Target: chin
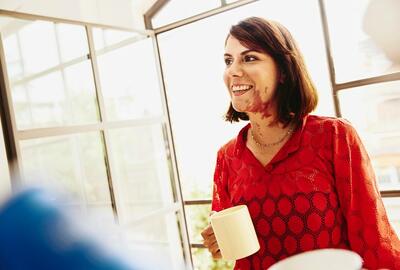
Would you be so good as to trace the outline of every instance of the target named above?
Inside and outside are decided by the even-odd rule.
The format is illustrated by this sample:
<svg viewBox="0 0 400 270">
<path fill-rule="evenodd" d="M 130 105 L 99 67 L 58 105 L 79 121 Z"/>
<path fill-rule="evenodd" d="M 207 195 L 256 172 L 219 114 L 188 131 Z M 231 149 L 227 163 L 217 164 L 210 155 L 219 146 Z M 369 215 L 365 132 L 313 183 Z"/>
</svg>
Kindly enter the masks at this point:
<svg viewBox="0 0 400 270">
<path fill-rule="evenodd" d="M 235 110 L 236 111 L 242 113 L 246 113 L 246 111 L 244 107 L 238 104 L 236 104 L 232 102 L 232 106 Z"/>
</svg>

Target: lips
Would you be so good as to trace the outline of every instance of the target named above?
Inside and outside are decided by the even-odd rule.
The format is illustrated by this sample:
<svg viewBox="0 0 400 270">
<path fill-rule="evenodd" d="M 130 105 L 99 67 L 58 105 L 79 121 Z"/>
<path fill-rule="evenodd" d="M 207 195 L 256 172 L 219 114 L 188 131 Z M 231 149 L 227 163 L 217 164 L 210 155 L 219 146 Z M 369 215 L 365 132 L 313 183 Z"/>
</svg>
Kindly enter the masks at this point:
<svg viewBox="0 0 400 270">
<path fill-rule="evenodd" d="M 235 84 L 231 86 L 231 90 L 234 96 L 239 96 L 244 94 L 250 90 L 254 88 L 253 87 L 252 85 L 244 84 Z"/>
</svg>

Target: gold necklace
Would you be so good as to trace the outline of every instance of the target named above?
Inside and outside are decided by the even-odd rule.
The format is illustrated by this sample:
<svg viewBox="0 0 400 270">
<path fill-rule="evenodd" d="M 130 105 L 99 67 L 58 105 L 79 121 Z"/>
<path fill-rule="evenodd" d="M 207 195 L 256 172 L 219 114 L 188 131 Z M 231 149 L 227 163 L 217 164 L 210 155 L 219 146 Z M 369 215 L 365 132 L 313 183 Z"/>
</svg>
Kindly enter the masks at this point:
<svg viewBox="0 0 400 270">
<path fill-rule="evenodd" d="M 251 127 L 250 131 L 250 134 L 252 139 L 258 147 L 262 148 L 266 148 L 278 145 L 284 141 L 294 130 L 294 126 L 293 126 L 288 129 L 288 130 L 280 139 L 275 142 L 265 144 L 258 142 L 255 138 L 253 134 L 253 130 Z"/>
</svg>

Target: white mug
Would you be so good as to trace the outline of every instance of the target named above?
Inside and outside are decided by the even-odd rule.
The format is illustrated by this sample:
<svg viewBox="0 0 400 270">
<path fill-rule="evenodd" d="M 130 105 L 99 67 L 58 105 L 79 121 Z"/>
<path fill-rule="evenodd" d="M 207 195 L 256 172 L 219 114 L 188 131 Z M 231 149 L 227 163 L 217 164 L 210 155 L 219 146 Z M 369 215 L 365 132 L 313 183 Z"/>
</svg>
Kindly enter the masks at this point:
<svg viewBox="0 0 400 270">
<path fill-rule="evenodd" d="M 210 218 L 211 224 L 223 259 L 230 260 L 237 260 L 248 256 L 258 251 L 260 247 L 254 227 L 248 209 L 246 205 L 240 205 L 225 209 L 212 215 Z"/>
<path fill-rule="evenodd" d="M 355 252 L 343 249 L 332 249 L 320 249 L 309 251 L 292 256 L 278 262 L 271 266 L 268 270 L 358 270 L 362 269 L 362 265 L 363 261 L 361 257 Z"/>
</svg>

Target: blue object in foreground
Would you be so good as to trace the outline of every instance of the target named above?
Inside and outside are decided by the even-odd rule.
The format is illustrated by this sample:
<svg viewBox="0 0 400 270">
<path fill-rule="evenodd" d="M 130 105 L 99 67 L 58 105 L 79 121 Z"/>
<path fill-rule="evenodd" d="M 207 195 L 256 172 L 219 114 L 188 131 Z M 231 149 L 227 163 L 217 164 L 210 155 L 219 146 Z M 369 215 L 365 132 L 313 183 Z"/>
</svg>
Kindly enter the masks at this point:
<svg viewBox="0 0 400 270">
<path fill-rule="evenodd" d="M 77 234 L 74 227 L 68 219 L 66 214 L 51 200 L 51 196 L 43 190 L 37 189 L 30 189 L 17 194 L 5 203 L 0 210 L 0 269 L 21 270 L 81 270 L 128 270 L 139 269 L 131 266 L 118 257 L 114 257 L 107 253 L 96 243 L 87 237 Z"/>
</svg>

